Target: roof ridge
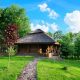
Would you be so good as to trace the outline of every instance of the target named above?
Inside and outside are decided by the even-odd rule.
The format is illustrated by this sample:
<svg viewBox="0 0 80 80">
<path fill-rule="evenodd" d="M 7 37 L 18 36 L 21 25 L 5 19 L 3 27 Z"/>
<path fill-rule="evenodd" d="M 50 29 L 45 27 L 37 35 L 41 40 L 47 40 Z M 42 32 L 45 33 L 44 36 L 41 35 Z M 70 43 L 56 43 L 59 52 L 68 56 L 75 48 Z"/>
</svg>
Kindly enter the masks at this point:
<svg viewBox="0 0 80 80">
<path fill-rule="evenodd" d="M 40 29 L 37 29 L 29 33 L 31 34 L 42 33 L 44 33 L 44 31 Z"/>
<path fill-rule="evenodd" d="M 39 31 L 32 33 L 30 33 L 22 38 L 18 39 L 16 43 L 54 43 L 55 42 L 52 37 L 48 35 L 48 34 L 41 30 L 41 32 L 37 32 Z M 39 29 L 38 28 L 38 30 L 39 30 Z M 29 36 L 29 34 L 30 34 L 30 35 Z"/>
</svg>

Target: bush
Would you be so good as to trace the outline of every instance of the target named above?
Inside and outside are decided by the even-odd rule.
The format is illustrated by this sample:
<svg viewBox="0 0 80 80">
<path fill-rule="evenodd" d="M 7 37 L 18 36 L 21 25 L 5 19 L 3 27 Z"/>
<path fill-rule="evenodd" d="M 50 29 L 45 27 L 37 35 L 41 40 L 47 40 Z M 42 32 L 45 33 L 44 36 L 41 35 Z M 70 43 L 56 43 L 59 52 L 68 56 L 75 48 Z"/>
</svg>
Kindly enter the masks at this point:
<svg viewBox="0 0 80 80">
<path fill-rule="evenodd" d="M 69 67 L 65 66 L 61 69 L 64 70 L 68 70 L 68 68 Z"/>
<path fill-rule="evenodd" d="M 14 47 L 10 46 L 6 51 L 7 55 L 8 55 L 12 56 L 16 54 L 16 49 L 15 51 Z"/>
</svg>

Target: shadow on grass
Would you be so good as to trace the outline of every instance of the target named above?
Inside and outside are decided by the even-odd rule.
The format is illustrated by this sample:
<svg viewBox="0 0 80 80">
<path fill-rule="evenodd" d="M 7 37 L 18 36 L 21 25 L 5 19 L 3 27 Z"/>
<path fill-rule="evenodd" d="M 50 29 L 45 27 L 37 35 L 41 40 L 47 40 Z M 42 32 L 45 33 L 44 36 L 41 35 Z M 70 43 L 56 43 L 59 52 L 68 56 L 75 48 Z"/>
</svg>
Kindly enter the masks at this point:
<svg viewBox="0 0 80 80">
<path fill-rule="evenodd" d="M 66 61 L 68 60 L 60 61 L 56 61 L 49 59 L 43 59 L 45 60 L 41 60 L 39 64 L 38 62 L 38 79 L 41 80 L 80 80 L 80 71 L 78 67 L 77 69 L 77 65 L 80 65 L 80 63 L 77 62 L 76 64 L 76 60 L 74 61 L 70 60 Z M 65 64 L 67 66 L 67 70 L 65 66 Z"/>
<path fill-rule="evenodd" d="M 41 59 L 43 60 L 39 60 L 41 61 L 45 63 L 45 62 L 53 64 L 57 64 L 64 67 L 65 66 L 69 67 L 67 66 L 72 67 L 80 68 L 80 60 L 66 60 L 58 61 L 51 59 Z"/>
<path fill-rule="evenodd" d="M 18 60 L 22 60 L 20 61 L 24 60 L 23 61 L 27 60 L 25 61 L 32 60 L 35 58 L 32 56 L 11 56 L 10 59 L 12 60 L 16 60 L 14 61 Z M 9 57 L 7 56 L 3 56 L 1 57 L 0 58 L 0 59 L 7 60 L 8 60 Z"/>
</svg>

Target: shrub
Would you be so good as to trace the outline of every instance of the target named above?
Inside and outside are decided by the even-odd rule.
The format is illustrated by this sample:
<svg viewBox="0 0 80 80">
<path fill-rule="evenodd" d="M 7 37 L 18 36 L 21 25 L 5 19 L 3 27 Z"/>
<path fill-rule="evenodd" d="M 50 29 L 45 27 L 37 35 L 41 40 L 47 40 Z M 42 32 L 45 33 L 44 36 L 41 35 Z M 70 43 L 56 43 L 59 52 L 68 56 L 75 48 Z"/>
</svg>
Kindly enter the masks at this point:
<svg viewBox="0 0 80 80">
<path fill-rule="evenodd" d="M 65 66 L 61 69 L 64 70 L 68 70 L 68 68 L 69 67 Z"/>
<path fill-rule="evenodd" d="M 16 54 L 16 49 L 15 51 L 14 47 L 10 46 L 6 51 L 7 55 L 8 55 L 12 56 Z"/>
</svg>

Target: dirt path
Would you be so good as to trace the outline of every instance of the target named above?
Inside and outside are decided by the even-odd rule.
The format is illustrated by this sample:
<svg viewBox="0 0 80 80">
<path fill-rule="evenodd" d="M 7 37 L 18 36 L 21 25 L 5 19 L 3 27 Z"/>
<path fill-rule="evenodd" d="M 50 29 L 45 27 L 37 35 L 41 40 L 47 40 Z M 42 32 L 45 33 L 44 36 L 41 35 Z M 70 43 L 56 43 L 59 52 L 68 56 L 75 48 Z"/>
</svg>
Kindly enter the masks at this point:
<svg viewBox="0 0 80 80">
<path fill-rule="evenodd" d="M 36 58 L 35 60 L 31 62 L 26 66 L 21 74 L 17 80 L 37 80 L 37 67 L 36 69 L 37 65 L 37 61 L 38 61 Z"/>
</svg>

